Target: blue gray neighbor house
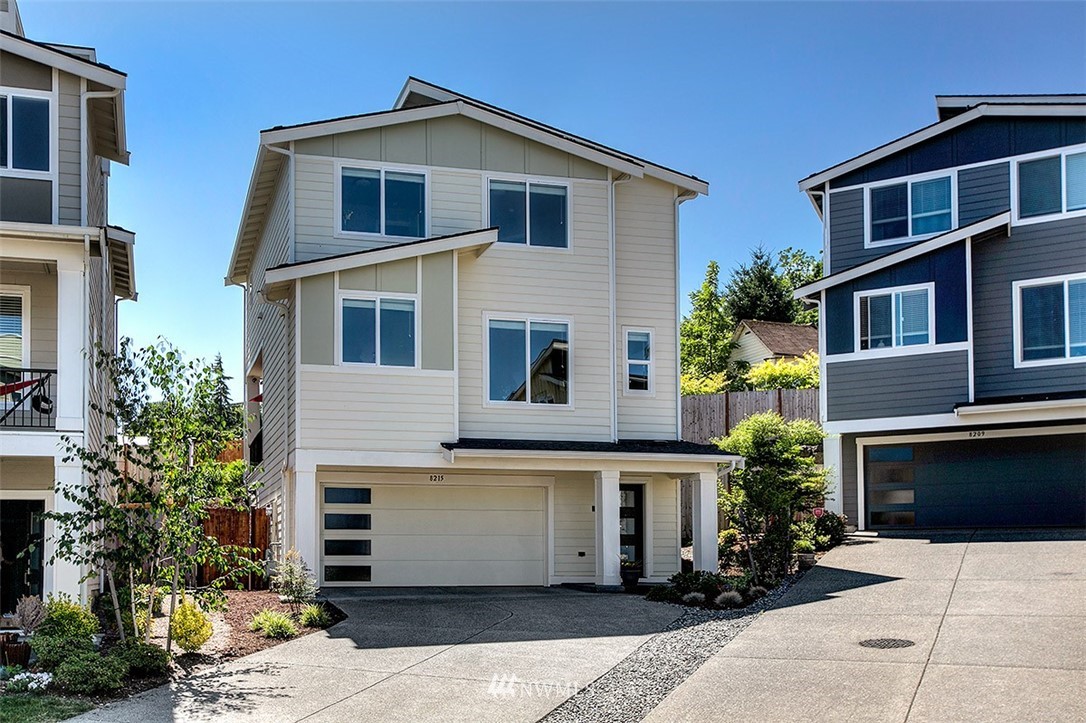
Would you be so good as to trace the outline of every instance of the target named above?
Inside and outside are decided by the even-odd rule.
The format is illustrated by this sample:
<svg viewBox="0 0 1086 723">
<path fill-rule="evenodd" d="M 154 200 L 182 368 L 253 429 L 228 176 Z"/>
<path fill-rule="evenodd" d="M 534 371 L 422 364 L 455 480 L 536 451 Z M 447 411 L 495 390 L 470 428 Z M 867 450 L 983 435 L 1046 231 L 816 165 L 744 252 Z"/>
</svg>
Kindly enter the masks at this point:
<svg viewBox="0 0 1086 723">
<path fill-rule="evenodd" d="M 1081 526 L 1086 524 L 1086 121 L 1086 95 L 1045 96 L 938 96 L 938 122 L 799 181 L 823 222 L 824 278 L 797 290 L 796 296 L 819 303 L 822 415 L 827 434 L 826 461 L 835 478 L 834 505 L 862 529 L 986 526 Z"/>
</svg>

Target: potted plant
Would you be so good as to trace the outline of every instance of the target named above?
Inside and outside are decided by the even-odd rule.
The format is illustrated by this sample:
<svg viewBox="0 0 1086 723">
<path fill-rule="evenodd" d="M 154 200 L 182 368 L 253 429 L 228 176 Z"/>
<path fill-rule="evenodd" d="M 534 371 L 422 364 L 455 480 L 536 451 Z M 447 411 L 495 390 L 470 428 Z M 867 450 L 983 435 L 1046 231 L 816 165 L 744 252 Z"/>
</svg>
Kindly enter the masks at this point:
<svg viewBox="0 0 1086 723">
<path fill-rule="evenodd" d="M 810 540 L 804 539 L 799 539 L 794 542 L 793 549 L 797 556 L 800 569 L 809 569 L 816 564 L 815 551 L 814 545 Z"/>
<path fill-rule="evenodd" d="M 641 561 L 622 558 L 620 565 L 620 572 L 623 588 L 628 592 L 635 592 L 643 573 L 643 565 Z"/>
</svg>

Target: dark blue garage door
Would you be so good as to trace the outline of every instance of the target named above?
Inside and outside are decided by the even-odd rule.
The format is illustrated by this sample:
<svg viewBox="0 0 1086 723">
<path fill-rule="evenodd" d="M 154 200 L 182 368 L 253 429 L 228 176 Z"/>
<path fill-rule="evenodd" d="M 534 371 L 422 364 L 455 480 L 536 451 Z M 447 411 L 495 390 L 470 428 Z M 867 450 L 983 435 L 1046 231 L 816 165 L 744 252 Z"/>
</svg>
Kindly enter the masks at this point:
<svg viewBox="0 0 1086 723">
<path fill-rule="evenodd" d="M 1050 436 L 979 438 L 940 442 L 864 447 L 867 522 L 870 528 L 998 527 L 1086 526 L 1086 435 L 1064 434 Z"/>
</svg>

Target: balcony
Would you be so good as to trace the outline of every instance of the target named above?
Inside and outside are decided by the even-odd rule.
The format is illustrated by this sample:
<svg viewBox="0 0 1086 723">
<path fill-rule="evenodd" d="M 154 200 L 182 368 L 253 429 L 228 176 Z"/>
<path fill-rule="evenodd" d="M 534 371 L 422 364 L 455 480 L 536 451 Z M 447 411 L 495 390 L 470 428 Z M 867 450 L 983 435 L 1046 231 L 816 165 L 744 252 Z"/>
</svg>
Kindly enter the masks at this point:
<svg viewBox="0 0 1086 723">
<path fill-rule="evenodd" d="M 55 386 L 58 370 L 47 369 L 0 367 L 0 429 L 29 429 L 54 430 L 56 426 Z"/>
</svg>

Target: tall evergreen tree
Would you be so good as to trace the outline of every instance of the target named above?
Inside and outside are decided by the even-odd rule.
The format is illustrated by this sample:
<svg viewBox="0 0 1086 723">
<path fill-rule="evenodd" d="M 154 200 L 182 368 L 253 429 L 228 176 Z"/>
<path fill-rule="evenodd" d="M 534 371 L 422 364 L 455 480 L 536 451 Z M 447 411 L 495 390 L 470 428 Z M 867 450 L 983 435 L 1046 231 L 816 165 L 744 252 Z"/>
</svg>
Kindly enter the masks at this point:
<svg viewBox="0 0 1086 723">
<path fill-rule="evenodd" d="M 719 289 L 719 265 L 714 261 L 710 261 L 702 285 L 690 294 L 691 311 L 680 323 L 680 357 L 682 373 L 700 378 L 726 371 L 728 359 L 731 349 L 730 337 L 732 328 L 725 313 L 722 296 Z"/>
<path fill-rule="evenodd" d="M 796 310 L 788 283 L 778 272 L 777 266 L 769 252 L 760 246 L 753 250 L 749 264 L 740 265 L 733 275 L 722 295 L 723 308 L 732 329 L 741 320 L 754 320 L 792 322 Z"/>
<path fill-rule="evenodd" d="M 243 435 L 244 417 L 241 406 L 233 403 L 228 383 L 231 378 L 225 374 L 221 354 L 217 354 L 211 368 L 211 373 L 213 377 L 213 388 L 211 396 L 211 412 L 215 418 L 211 421 L 220 429 L 227 430 L 235 436 L 232 438 L 239 438 Z"/>
</svg>

